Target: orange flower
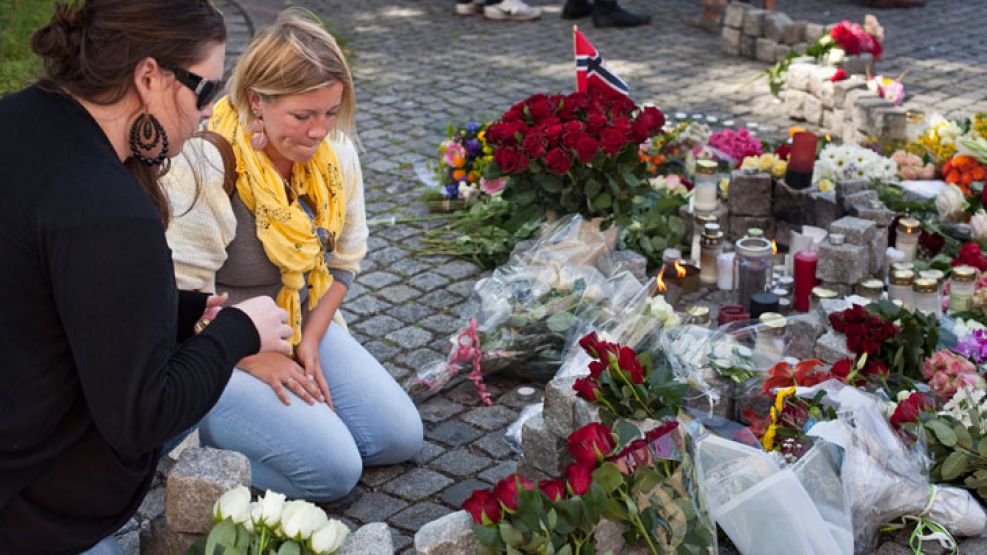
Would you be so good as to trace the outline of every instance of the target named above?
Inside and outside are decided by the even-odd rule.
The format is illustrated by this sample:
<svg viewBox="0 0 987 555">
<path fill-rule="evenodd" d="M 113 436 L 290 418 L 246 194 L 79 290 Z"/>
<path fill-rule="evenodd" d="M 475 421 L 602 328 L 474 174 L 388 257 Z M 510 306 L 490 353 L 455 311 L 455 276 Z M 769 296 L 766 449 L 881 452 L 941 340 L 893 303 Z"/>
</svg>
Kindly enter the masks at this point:
<svg viewBox="0 0 987 555">
<path fill-rule="evenodd" d="M 466 176 L 466 172 L 463 170 L 455 170 L 453 173 L 453 179 L 458 182 L 459 181 L 463 180 Z"/>
<path fill-rule="evenodd" d="M 453 158 L 453 162 L 452 166 L 455 168 L 460 168 L 464 166 L 465 162 L 464 158 L 461 156 L 457 156 Z"/>
</svg>

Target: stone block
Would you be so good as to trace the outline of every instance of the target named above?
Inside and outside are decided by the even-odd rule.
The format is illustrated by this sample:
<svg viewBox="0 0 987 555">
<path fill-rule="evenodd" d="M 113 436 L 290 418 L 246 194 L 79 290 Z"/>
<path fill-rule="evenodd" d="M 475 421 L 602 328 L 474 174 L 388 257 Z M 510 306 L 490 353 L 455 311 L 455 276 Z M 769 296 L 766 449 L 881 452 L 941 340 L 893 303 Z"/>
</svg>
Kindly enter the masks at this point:
<svg viewBox="0 0 987 555">
<path fill-rule="evenodd" d="M 794 45 L 800 43 L 805 42 L 805 37 L 807 22 L 803 21 L 795 21 L 785 28 L 783 35 L 783 42 L 788 45 Z"/>
<path fill-rule="evenodd" d="M 806 42 L 800 42 L 793 45 L 792 46 L 793 51 L 800 53 L 805 53 L 808 49 L 810 45 Z"/>
<path fill-rule="evenodd" d="M 363 526 L 349 534 L 334 555 L 354 555 L 377 554 L 387 555 L 394 553 L 394 547 L 390 529 L 387 523 L 381 522 L 375 522 Z"/>
<path fill-rule="evenodd" d="M 551 380 L 546 384 L 543 414 L 544 423 L 550 433 L 560 438 L 564 438 L 575 429 L 573 425 L 573 414 L 575 402 L 578 398 L 572 387 L 577 377 L 565 377 Z"/>
<path fill-rule="evenodd" d="M 878 98 L 878 95 L 865 88 L 857 88 L 847 91 L 844 97 L 844 101 L 843 108 L 847 111 L 848 119 L 853 119 L 854 109 L 860 99 L 869 98 Z"/>
<path fill-rule="evenodd" d="M 628 530 L 625 525 L 604 518 L 599 523 L 593 534 L 594 544 L 594 552 L 603 554 L 644 555 L 651 552 L 644 546 L 638 546 L 636 547 L 628 546 L 623 535 Z"/>
<path fill-rule="evenodd" d="M 806 101 L 810 98 L 810 94 L 794 89 L 785 89 L 783 92 L 783 99 L 785 114 L 791 119 L 801 120 L 804 119 L 804 108 Z"/>
<path fill-rule="evenodd" d="M 547 428 L 543 417 L 539 415 L 531 418 L 522 426 L 522 465 L 541 471 L 548 476 L 562 476 L 565 466 L 570 462 L 565 440 L 552 434 Z"/>
<path fill-rule="evenodd" d="M 727 232 L 727 239 L 730 241 L 735 241 L 743 237 L 748 229 L 753 228 L 759 228 L 763 230 L 768 237 L 774 237 L 776 231 L 774 218 L 770 216 L 752 216 L 732 215 L 730 218 L 729 228 Z"/>
<path fill-rule="evenodd" d="M 806 24 L 805 33 L 805 42 L 810 43 L 814 43 L 825 31 L 824 25 L 810 22 Z"/>
<path fill-rule="evenodd" d="M 836 123 L 836 117 L 833 109 L 824 109 L 822 119 L 821 126 L 823 129 L 831 134 L 833 134 L 837 128 Z"/>
<path fill-rule="evenodd" d="M 851 215 L 856 215 L 852 213 L 855 208 L 866 207 L 868 208 L 874 206 L 873 202 L 879 202 L 879 197 L 876 191 L 868 189 L 845 195 L 841 197 L 841 203 L 844 210 L 851 213 Z"/>
<path fill-rule="evenodd" d="M 804 100 L 803 109 L 803 116 L 806 122 L 812 125 L 821 125 L 823 118 L 823 105 L 820 99 L 810 93 Z"/>
<path fill-rule="evenodd" d="M 598 270 L 606 276 L 613 276 L 625 271 L 629 272 L 640 281 L 644 281 L 648 278 L 647 269 L 647 259 L 639 253 L 629 250 L 616 250 L 614 251 L 608 251 L 602 255 L 596 260 L 595 265 Z"/>
<path fill-rule="evenodd" d="M 179 553 L 185 553 L 197 541 L 201 538 L 203 534 L 193 534 L 180 532 L 169 526 L 168 518 L 164 515 L 152 520 L 148 531 L 141 534 L 140 551 L 142 555 L 173 555 Z M 211 511 L 212 502 L 208 507 Z"/>
<path fill-rule="evenodd" d="M 755 58 L 759 61 L 770 63 L 774 63 L 775 59 L 775 50 L 778 45 L 776 42 L 766 38 L 760 37 L 755 39 Z"/>
<path fill-rule="evenodd" d="M 745 11 L 742 27 L 744 35 L 751 37 L 758 37 L 762 36 L 763 20 L 765 16 L 768 12 L 766 10 L 752 8 Z"/>
<path fill-rule="evenodd" d="M 906 111 L 901 108 L 890 107 L 879 109 L 876 114 L 876 119 L 879 123 L 878 128 L 880 134 L 883 138 L 895 141 L 903 141 L 907 139 L 906 127 L 907 123 L 906 118 Z"/>
<path fill-rule="evenodd" d="M 869 275 L 884 278 L 884 270 L 886 259 L 886 251 L 888 246 L 889 234 L 889 230 L 887 226 L 879 227 L 875 225 L 875 232 L 869 244 Z"/>
<path fill-rule="evenodd" d="M 573 410 L 573 431 L 583 426 L 592 422 L 600 422 L 599 409 L 598 405 L 577 397 Z"/>
<path fill-rule="evenodd" d="M 808 83 L 809 75 L 815 64 L 803 63 L 797 63 L 793 62 L 790 66 L 786 78 L 786 91 L 792 89 L 800 91 L 804 91 L 808 90 Z"/>
<path fill-rule="evenodd" d="M 833 222 L 829 227 L 830 233 L 844 234 L 846 243 L 857 245 L 866 246 L 870 244 L 874 238 L 874 235 L 877 229 L 876 225 L 873 221 L 862 219 L 852 216 L 846 216 Z"/>
<path fill-rule="evenodd" d="M 846 338 L 844 334 L 831 330 L 818 338 L 815 347 L 815 357 L 826 363 L 831 365 L 845 358 L 852 358 L 853 354 L 849 350 L 846 345 Z"/>
<path fill-rule="evenodd" d="M 774 55 L 774 60 L 776 63 L 784 60 L 792 51 L 791 47 L 792 46 L 780 43 L 776 45 Z"/>
<path fill-rule="evenodd" d="M 855 180 L 843 180 L 835 182 L 835 189 L 837 201 L 845 211 L 847 204 L 847 197 L 854 194 L 868 190 L 868 181 L 863 179 L 857 179 Z"/>
<path fill-rule="evenodd" d="M 854 285 L 867 275 L 869 268 L 868 246 L 846 244 L 834 245 L 825 241 L 819 246 L 819 258 L 817 266 L 817 277 L 824 281 Z"/>
<path fill-rule="evenodd" d="M 813 225 L 824 229 L 828 227 L 830 223 L 839 218 L 843 212 L 840 206 L 837 204 L 835 192 L 829 192 L 813 191 L 810 195 L 813 201 L 814 210 Z"/>
<path fill-rule="evenodd" d="M 870 135 L 882 135 L 883 122 L 881 119 L 881 111 L 892 108 L 891 102 L 879 97 L 863 97 L 858 99 L 853 112 L 853 118 L 858 130 L 862 131 Z"/>
<path fill-rule="evenodd" d="M 821 98 L 822 90 L 824 84 L 833 82 L 829 80 L 833 75 L 835 70 L 831 67 L 815 65 L 811 65 L 811 69 L 809 72 L 807 82 L 807 92 L 814 96 Z"/>
<path fill-rule="evenodd" d="M 819 89 L 816 94 L 822 103 L 824 108 L 831 109 L 835 108 L 834 99 L 835 83 L 827 77 L 819 86 Z"/>
<path fill-rule="evenodd" d="M 731 215 L 758 216 L 766 216 L 771 215 L 773 179 L 770 174 L 760 172 L 748 173 L 743 170 L 734 170 L 731 175 L 728 190 L 728 207 Z"/>
<path fill-rule="evenodd" d="M 749 10 L 751 6 L 749 4 L 738 2 L 731 2 L 725 6 L 723 24 L 725 26 L 738 29 L 742 27 L 747 10 Z"/>
<path fill-rule="evenodd" d="M 788 317 L 787 334 L 789 341 L 785 354 L 801 359 L 807 359 L 813 356 L 816 340 L 826 331 L 826 327 L 817 312 L 812 311 L 805 313 L 797 313 Z"/>
<path fill-rule="evenodd" d="M 866 89 L 866 79 L 860 76 L 852 76 L 845 79 L 834 83 L 833 100 L 834 107 L 845 108 L 847 93 L 852 90 Z"/>
<path fill-rule="evenodd" d="M 461 510 L 447 515 L 424 525 L 414 536 L 414 546 L 416 555 L 457 555 L 480 552 L 480 545 L 472 531 L 472 519 L 467 512 Z"/>
<path fill-rule="evenodd" d="M 840 65 L 848 75 L 859 75 L 874 74 L 874 63 L 873 56 L 869 53 L 865 53 L 859 55 L 847 56 Z"/>
<path fill-rule="evenodd" d="M 755 48 L 756 41 L 755 37 L 744 35 L 742 35 L 740 39 L 740 56 L 747 58 L 754 58 L 756 53 Z"/>
<path fill-rule="evenodd" d="M 789 26 L 793 24 L 792 19 L 784 13 L 775 11 L 766 13 L 762 20 L 762 36 L 777 43 L 784 41 L 785 32 Z"/>
<path fill-rule="evenodd" d="M 894 219 L 896 214 L 892 211 L 886 208 L 883 204 L 879 202 L 873 203 L 868 207 L 864 206 L 857 206 L 850 210 L 850 214 L 863 219 L 867 219 L 875 222 L 879 228 L 887 229 L 891 224 Z"/>
<path fill-rule="evenodd" d="M 742 34 L 740 30 L 732 27 L 723 27 L 721 35 L 721 48 L 724 53 L 735 56 L 739 56 L 741 52 L 741 48 L 740 47 Z"/>
<path fill-rule="evenodd" d="M 180 533 L 201 534 L 208 533 L 213 524 L 211 511 L 214 503 L 226 491 L 238 485 L 249 486 L 251 474 L 249 460 L 239 452 L 208 448 L 192 448 L 184 451 L 172 469 L 166 480 L 165 513 L 169 529 Z"/>
<path fill-rule="evenodd" d="M 812 194 L 813 190 L 809 188 L 805 189 L 795 189 L 789 186 L 782 180 L 777 180 L 774 186 L 773 213 L 775 217 L 786 221 L 792 224 L 802 225 L 807 224 L 814 225 L 814 211 Z"/>
</svg>

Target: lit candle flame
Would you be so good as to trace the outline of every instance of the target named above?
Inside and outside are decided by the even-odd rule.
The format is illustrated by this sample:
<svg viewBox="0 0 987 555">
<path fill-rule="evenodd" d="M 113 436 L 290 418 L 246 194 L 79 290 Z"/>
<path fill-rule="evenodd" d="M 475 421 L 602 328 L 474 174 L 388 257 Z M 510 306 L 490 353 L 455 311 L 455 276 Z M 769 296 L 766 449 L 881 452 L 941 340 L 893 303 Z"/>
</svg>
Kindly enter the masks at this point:
<svg viewBox="0 0 987 555">
<path fill-rule="evenodd" d="M 664 274 L 666 269 L 667 268 L 663 265 L 660 271 L 657 276 L 656 282 L 657 284 L 657 288 L 660 293 L 665 293 L 668 289 L 663 279 Z"/>
<path fill-rule="evenodd" d="M 685 267 L 680 264 L 680 260 L 676 259 L 674 262 L 674 267 L 678 278 L 684 278 L 687 272 Z"/>
<path fill-rule="evenodd" d="M 778 250 L 777 244 L 775 240 L 772 240 L 771 243 L 772 250 L 772 254 L 773 256 L 777 254 Z"/>
</svg>

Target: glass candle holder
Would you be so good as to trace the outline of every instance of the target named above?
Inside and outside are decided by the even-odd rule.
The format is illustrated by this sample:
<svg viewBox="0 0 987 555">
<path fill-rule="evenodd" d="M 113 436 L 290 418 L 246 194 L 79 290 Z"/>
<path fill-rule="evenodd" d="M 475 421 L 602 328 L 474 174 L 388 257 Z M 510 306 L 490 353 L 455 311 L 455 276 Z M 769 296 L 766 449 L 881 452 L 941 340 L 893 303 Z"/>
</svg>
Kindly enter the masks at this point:
<svg viewBox="0 0 987 555">
<path fill-rule="evenodd" d="M 752 294 L 750 304 L 750 312 L 751 318 L 758 319 L 763 313 L 774 313 L 778 311 L 779 301 L 779 297 L 773 293 L 766 292 Z"/>
<path fill-rule="evenodd" d="M 773 256 L 771 244 L 767 239 L 747 237 L 740 240 L 736 243 L 738 284 L 738 291 L 737 302 L 743 306 L 745 310 L 750 311 L 751 296 L 756 293 L 763 292 L 768 288 Z"/>
<path fill-rule="evenodd" d="M 795 254 L 794 269 L 794 277 L 793 306 L 794 310 L 802 312 L 807 312 L 810 308 L 810 298 L 812 290 L 816 285 L 816 271 L 818 259 L 818 253 L 813 251 L 801 251 Z"/>
<path fill-rule="evenodd" d="M 735 253 L 731 252 L 727 253 L 721 253 L 717 257 L 717 288 L 721 290 L 733 290 L 735 278 L 734 271 L 734 265 Z"/>
<path fill-rule="evenodd" d="M 911 310 L 913 309 L 913 299 L 912 288 L 915 277 L 915 273 L 910 270 L 897 270 L 892 272 L 890 279 L 889 290 L 889 298 L 892 300 L 897 300 L 901 302 L 904 308 Z"/>
<path fill-rule="evenodd" d="M 952 269 L 950 280 L 949 311 L 950 314 L 969 310 L 973 293 L 975 289 L 976 270 L 970 266 L 957 266 Z"/>
<path fill-rule="evenodd" d="M 717 163 L 711 160 L 699 160 L 696 165 L 696 172 L 694 188 L 694 207 L 696 211 L 710 212 L 715 211 L 718 205 L 717 194 L 718 183 L 717 172 L 718 167 Z"/>
<path fill-rule="evenodd" d="M 696 264 L 699 264 L 701 257 L 701 239 L 704 226 L 708 223 L 718 223 L 715 213 L 710 213 L 694 211 L 693 216 L 693 232 L 691 246 L 689 256 Z"/>
<path fill-rule="evenodd" d="M 903 252 L 905 256 L 904 262 L 912 262 L 915 258 L 921 227 L 921 223 L 917 220 L 913 218 L 901 218 L 898 223 L 897 230 L 895 248 Z"/>
<path fill-rule="evenodd" d="M 928 130 L 925 113 L 919 110 L 906 110 L 906 136 L 909 142 L 915 142 Z"/>
<path fill-rule="evenodd" d="M 724 236 L 718 224 L 705 224 L 701 241 L 700 282 L 707 285 L 717 284 L 718 273 L 717 258 L 721 251 Z"/>
<path fill-rule="evenodd" d="M 913 281 L 913 303 L 914 309 L 929 314 L 939 316 L 941 313 L 941 298 L 938 291 L 938 285 L 935 280 L 928 278 L 920 278 Z"/>
<path fill-rule="evenodd" d="M 884 290 L 884 284 L 882 280 L 870 278 L 867 278 L 858 283 L 856 290 L 856 294 L 862 297 L 873 300 L 877 300 L 882 297 Z"/>
<path fill-rule="evenodd" d="M 814 311 L 818 310 L 820 303 L 825 300 L 836 300 L 839 296 L 838 292 L 824 287 L 816 287 L 812 289 L 810 310 Z"/>
<path fill-rule="evenodd" d="M 781 358 L 784 353 L 784 338 L 787 325 L 787 320 L 782 314 L 775 312 L 765 312 L 758 317 L 759 325 L 757 329 L 757 337 L 755 341 L 755 350 L 767 356 L 773 361 Z"/>
</svg>

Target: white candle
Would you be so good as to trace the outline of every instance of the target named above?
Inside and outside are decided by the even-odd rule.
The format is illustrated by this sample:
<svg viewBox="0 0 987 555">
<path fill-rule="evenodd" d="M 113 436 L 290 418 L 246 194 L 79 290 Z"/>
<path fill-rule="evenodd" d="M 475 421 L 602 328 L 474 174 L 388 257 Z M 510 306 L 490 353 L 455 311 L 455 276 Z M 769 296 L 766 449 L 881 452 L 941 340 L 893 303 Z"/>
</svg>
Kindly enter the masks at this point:
<svg viewBox="0 0 987 555">
<path fill-rule="evenodd" d="M 734 287 L 734 261 L 735 253 L 730 252 L 728 253 L 722 253 L 718 255 L 716 260 L 717 268 L 717 287 L 721 290 L 732 290 Z"/>
</svg>

